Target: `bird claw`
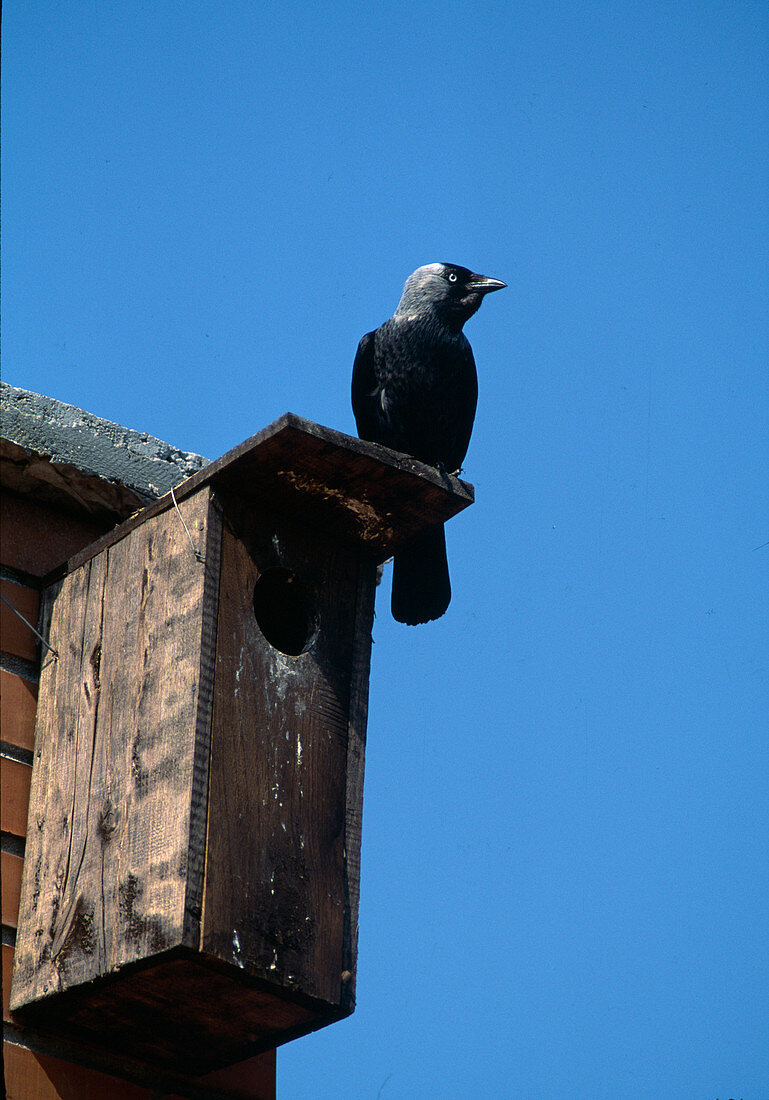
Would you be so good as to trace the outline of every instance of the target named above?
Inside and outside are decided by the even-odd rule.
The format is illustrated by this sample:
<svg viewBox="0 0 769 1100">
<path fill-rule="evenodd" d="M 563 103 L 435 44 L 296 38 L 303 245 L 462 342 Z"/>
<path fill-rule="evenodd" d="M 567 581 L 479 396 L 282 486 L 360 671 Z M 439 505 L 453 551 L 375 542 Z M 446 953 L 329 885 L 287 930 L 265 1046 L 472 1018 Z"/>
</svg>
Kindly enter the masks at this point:
<svg viewBox="0 0 769 1100">
<path fill-rule="evenodd" d="M 461 472 L 461 467 L 455 471 L 448 471 L 445 465 L 441 460 L 436 465 L 436 469 L 444 480 L 450 485 L 452 477 L 457 477 Z"/>
</svg>

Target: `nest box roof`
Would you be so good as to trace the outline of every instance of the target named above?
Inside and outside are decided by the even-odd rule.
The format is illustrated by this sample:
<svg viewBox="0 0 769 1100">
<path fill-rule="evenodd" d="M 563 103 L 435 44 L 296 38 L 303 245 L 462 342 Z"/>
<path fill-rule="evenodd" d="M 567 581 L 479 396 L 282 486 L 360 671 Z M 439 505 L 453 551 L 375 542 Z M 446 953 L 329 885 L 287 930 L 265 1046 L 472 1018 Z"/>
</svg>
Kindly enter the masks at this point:
<svg viewBox="0 0 769 1100">
<path fill-rule="evenodd" d="M 446 521 L 474 501 L 473 486 L 397 452 L 351 437 L 287 412 L 281 417 L 177 486 L 174 493 L 178 502 L 208 483 L 260 506 L 270 508 L 295 520 L 337 532 L 341 538 L 362 544 L 378 561 L 389 557 L 398 547 L 430 526 Z M 140 523 L 173 505 L 170 492 L 143 509 L 67 563 L 67 569 L 74 568 Z"/>
</svg>

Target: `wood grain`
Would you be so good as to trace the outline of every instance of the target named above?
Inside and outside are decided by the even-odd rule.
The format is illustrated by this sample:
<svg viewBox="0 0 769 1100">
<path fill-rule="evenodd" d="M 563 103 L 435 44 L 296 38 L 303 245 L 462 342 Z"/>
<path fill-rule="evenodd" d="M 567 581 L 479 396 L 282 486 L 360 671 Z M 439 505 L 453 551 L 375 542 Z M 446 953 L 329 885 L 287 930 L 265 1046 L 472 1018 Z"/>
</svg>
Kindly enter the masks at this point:
<svg viewBox="0 0 769 1100">
<path fill-rule="evenodd" d="M 195 750 L 205 570 L 192 556 L 187 537 L 175 512 L 162 514 L 65 578 L 49 595 L 51 642 L 62 656 L 42 671 L 36 737 L 36 767 L 29 812 L 35 827 L 27 845 L 13 999 L 14 1007 L 84 982 L 182 942 L 185 922 L 191 821 L 196 760 Z M 204 544 L 210 491 L 205 490 L 183 505 L 187 525 Z"/>
</svg>

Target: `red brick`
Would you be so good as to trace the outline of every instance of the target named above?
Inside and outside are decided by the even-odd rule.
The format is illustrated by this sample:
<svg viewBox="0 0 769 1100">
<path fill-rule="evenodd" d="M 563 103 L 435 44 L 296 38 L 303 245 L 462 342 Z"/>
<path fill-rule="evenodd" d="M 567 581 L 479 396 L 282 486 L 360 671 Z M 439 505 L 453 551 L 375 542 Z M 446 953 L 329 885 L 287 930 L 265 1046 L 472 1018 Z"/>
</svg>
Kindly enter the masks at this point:
<svg viewBox="0 0 769 1100">
<path fill-rule="evenodd" d="M 13 928 L 17 927 L 23 860 L 20 856 L 4 851 L 0 854 L 0 885 L 2 920 L 2 924 Z"/>
<path fill-rule="evenodd" d="M 84 1067 L 41 1054 L 12 1043 L 5 1043 L 4 1053 L 7 1095 L 8 1100 L 108 1100 L 151 1100 L 152 1093 L 147 1089 Z"/>
<path fill-rule="evenodd" d="M 110 522 L 79 518 L 67 512 L 42 505 L 10 493 L 3 493 L 0 499 L 0 564 L 38 576 L 43 576 L 115 525 Z"/>
<path fill-rule="evenodd" d="M 275 1100 L 276 1090 L 276 1052 L 274 1050 L 197 1079 L 198 1084 L 204 1084 L 224 1090 L 235 1100 Z"/>
<path fill-rule="evenodd" d="M 0 728 L 3 740 L 17 746 L 31 750 L 34 745 L 34 732 L 38 690 L 36 684 L 0 668 Z"/>
<path fill-rule="evenodd" d="M 28 765 L 2 756 L 0 760 L 0 828 L 4 831 L 20 837 L 26 836 L 26 829 L 29 801 L 31 776 L 32 768 Z"/>
<path fill-rule="evenodd" d="M 32 631 L 4 601 L 0 601 L 0 650 L 29 661 L 37 661 L 37 639 Z M 39 596 L 37 590 L 6 580 L 0 580 L 0 594 L 36 629 L 39 609 Z"/>
</svg>

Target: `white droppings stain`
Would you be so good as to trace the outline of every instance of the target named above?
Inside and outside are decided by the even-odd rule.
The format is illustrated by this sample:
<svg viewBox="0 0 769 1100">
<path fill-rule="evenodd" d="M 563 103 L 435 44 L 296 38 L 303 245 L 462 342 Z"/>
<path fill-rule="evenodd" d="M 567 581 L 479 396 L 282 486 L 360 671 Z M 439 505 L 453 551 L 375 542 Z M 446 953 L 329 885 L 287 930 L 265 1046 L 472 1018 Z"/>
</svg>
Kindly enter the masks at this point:
<svg viewBox="0 0 769 1100">
<path fill-rule="evenodd" d="M 233 930 L 232 938 L 233 954 L 233 960 L 239 968 L 244 968 L 244 963 L 240 956 L 241 952 L 241 947 L 237 930 Z"/>
<path fill-rule="evenodd" d="M 236 686 L 234 691 L 234 695 L 237 696 L 239 691 L 239 686 L 240 678 L 244 670 L 244 655 L 245 651 L 244 647 L 241 647 L 239 658 L 239 665 L 235 672 L 235 676 Z"/>
<path fill-rule="evenodd" d="M 297 737 L 297 765 L 301 767 L 302 763 L 302 756 L 303 750 L 301 741 L 298 735 Z"/>
</svg>

